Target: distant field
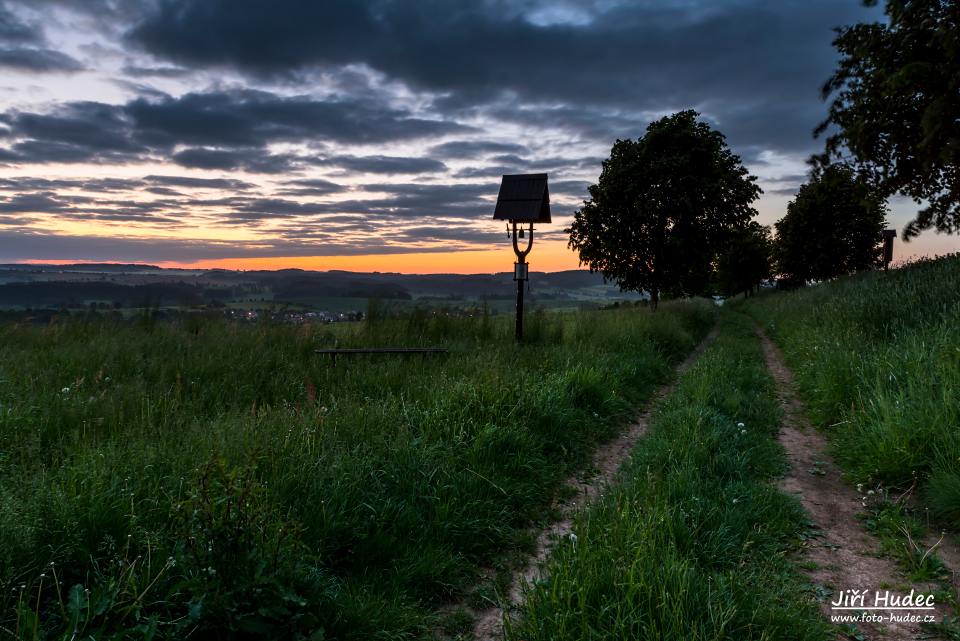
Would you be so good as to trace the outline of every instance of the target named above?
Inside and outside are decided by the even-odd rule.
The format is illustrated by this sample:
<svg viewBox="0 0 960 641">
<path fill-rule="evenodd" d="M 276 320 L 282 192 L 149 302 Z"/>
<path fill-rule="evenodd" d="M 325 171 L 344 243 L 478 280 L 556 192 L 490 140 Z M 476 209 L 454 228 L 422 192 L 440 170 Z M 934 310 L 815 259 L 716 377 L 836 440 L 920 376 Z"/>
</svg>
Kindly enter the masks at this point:
<svg viewBox="0 0 960 641">
<path fill-rule="evenodd" d="M 125 313 L 138 309 L 192 310 L 227 305 L 249 309 L 266 309 L 278 305 L 335 313 L 364 311 L 372 299 L 401 311 L 417 307 L 448 308 L 460 311 L 485 305 L 492 311 L 508 311 L 514 308 L 516 287 L 511 274 L 448 274 L 420 275 L 384 273 L 318 272 L 296 270 L 263 271 L 193 270 L 163 269 L 146 265 L 109 266 L 70 266 L 0 265 L 0 310 L 49 309 L 69 308 L 74 312 L 89 309 L 92 305 Z M 614 283 L 605 282 L 601 275 L 582 270 L 549 273 L 533 272 L 526 294 L 528 309 L 567 309 L 594 308 L 617 301 L 638 301 L 641 297 L 635 293 L 620 291 Z"/>
<path fill-rule="evenodd" d="M 525 527 L 544 516 L 565 475 L 586 462 L 593 446 L 620 425 L 712 325 L 715 310 L 707 303 L 674 303 L 654 314 L 645 309 L 528 315 L 526 345 L 512 343 L 512 317 L 449 318 L 416 311 L 405 319 L 302 326 L 233 323 L 199 316 L 164 322 L 67 319 L 47 326 L 0 323 L 0 626 L 26 638 L 208 638 L 215 631 L 240 638 L 429 638 L 440 628 L 456 630 L 462 621 L 437 615 L 439 608 L 479 584 L 489 592 L 505 576 L 512 559 L 532 544 Z M 439 357 L 327 359 L 312 352 L 318 346 L 372 346 L 388 344 L 449 346 L 451 354 Z M 483 565 L 500 569 L 483 584 L 477 569 Z"/>
<path fill-rule="evenodd" d="M 960 286 L 960 254 L 935 260 L 928 260 L 887 272 L 873 272 L 790 293 L 762 296 L 747 303 L 746 309 L 761 321 L 783 348 L 816 423 L 827 431 L 834 445 L 835 456 L 864 491 L 896 488 L 896 495 L 910 490 L 940 523 L 960 530 Z"/>
</svg>

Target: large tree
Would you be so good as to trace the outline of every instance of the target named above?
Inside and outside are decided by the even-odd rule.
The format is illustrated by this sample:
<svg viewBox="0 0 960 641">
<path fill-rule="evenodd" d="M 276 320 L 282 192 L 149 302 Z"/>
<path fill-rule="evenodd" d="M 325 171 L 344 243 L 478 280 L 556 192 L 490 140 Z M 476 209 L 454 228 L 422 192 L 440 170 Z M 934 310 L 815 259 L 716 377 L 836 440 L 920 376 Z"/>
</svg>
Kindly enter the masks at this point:
<svg viewBox="0 0 960 641">
<path fill-rule="evenodd" d="M 946 233 L 960 232 L 960 3 L 956 0 L 888 0 L 885 5 L 887 24 L 859 24 L 840 29 L 834 43 L 841 56 L 837 69 L 823 88 L 824 100 L 834 93 L 828 117 L 816 132 L 832 131 L 826 139 L 826 150 L 819 162 L 830 162 L 836 159 L 852 162 L 887 196 L 900 192 L 927 204 L 905 228 L 903 238 L 908 239 L 931 227 Z M 876 0 L 865 0 L 866 5 L 877 5 Z"/>
<path fill-rule="evenodd" d="M 750 205 L 762 193 L 737 156 L 728 149 L 723 135 L 699 119 L 699 113 L 689 109 L 650 123 L 644 136 L 636 140 L 617 140 L 602 168 L 598 183 L 589 187 L 590 197 L 575 214 L 568 245 L 579 252 L 580 262 L 618 284 L 622 290 L 647 291 L 655 307 L 662 294 L 699 294 L 707 287 L 717 251 L 733 229 L 744 227 L 757 212 Z"/>
<path fill-rule="evenodd" d="M 884 200 L 863 177 L 857 175 L 851 168 L 839 164 L 816 169 L 810 182 L 801 186 L 794 200 L 788 204 L 787 215 L 775 224 L 777 235 L 774 249 L 777 271 L 790 282 L 800 284 L 813 280 L 825 280 L 879 266 L 882 253 L 882 231 L 885 225 L 886 206 Z"/>
<path fill-rule="evenodd" d="M 763 226 L 752 220 L 747 226 L 732 233 L 724 249 L 719 255 L 717 263 L 717 279 L 720 290 L 725 294 L 730 295 L 742 292 L 746 296 L 751 295 L 763 280 L 770 278 L 772 271 L 771 263 L 773 250 L 769 227 Z"/>
</svg>

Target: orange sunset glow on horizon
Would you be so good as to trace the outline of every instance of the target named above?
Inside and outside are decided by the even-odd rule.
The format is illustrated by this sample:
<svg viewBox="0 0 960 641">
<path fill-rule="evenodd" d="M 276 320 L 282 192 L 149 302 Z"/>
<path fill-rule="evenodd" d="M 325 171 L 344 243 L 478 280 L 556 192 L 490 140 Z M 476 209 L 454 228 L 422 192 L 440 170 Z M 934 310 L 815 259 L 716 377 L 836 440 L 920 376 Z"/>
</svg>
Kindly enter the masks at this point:
<svg viewBox="0 0 960 641">
<path fill-rule="evenodd" d="M 451 252 L 421 252 L 333 256 L 295 256 L 224 258 L 190 262 L 178 261 L 150 261 L 150 264 L 165 268 L 186 269 L 223 269 L 243 271 L 297 269 L 320 271 L 389 272 L 411 274 L 469 274 L 511 272 L 515 256 L 508 245 L 501 249 L 464 250 Z M 546 242 L 536 246 L 528 261 L 533 271 L 554 272 L 581 269 L 576 253 L 566 248 L 565 244 L 557 242 Z M 26 264 L 78 264 L 94 262 L 119 262 L 57 259 L 32 259 L 19 262 Z"/>
</svg>

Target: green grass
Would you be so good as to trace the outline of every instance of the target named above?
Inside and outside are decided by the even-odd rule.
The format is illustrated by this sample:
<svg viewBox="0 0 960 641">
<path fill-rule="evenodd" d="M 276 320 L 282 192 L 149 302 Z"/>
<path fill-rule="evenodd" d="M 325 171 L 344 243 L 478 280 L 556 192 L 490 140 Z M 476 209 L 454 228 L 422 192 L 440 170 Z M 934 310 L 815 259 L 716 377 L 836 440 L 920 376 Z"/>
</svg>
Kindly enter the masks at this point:
<svg viewBox="0 0 960 641">
<path fill-rule="evenodd" d="M 854 482 L 876 491 L 896 487 L 900 493 L 911 488 L 939 523 L 960 529 L 960 301 L 960 254 L 934 260 L 926 260 L 894 271 L 868 273 L 789 293 L 772 294 L 747 301 L 746 310 L 761 321 L 783 349 L 814 422 L 828 431 L 835 457 Z"/>
<path fill-rule="evenodd" d="M 531 587 L 517 619 L 508 622 L 508 639 L 529 641 L 647 639 L 678 641 L 768 639 L 828 639 L 834 637 L 820 619 L 812 590 L 801 578 L 788 553 L 795 548 L 807 521 L 797 501 L 777 490 L 769 481 L 785 469 L 784 455 L 775 440 L 780 418 L 779 406 L 751 324 L 742 316 L 724 313 L 719 338 L 683 378 L 677 390 L 659 409 L 647 434 L 620 473 L 619 484 L 575 519 L 576 540 L 561 542 L 548 563 L 549 578 Z"/>
<path fill-rule="evenodd" d="M 587 462 L 594 445 L 614 432 L 712 325 L 715 311 L 708 305 L 678 303 L 653 314 L 644 309 L 576 314 L 530 314 L 525 345 L 514 346 L 509 318 L 456 319 L 419 313 L 398 321 L 383 318 L 332 327 L 233 323 L 196 316 L 173 322 L 66 319 L 41 327 L 9 322 L 0 324 L 0 628 L 9 635 L 30 639 L 171 639 L 175 638 L 416 639 L 467 626 L 462 614 L 438 616 L 439 607 L 467 594 L 478 580 L 478 567 L 501 563 L 531 546 L 526 527 L 543 516 L 566 475 Z M 315 347 L 440 343 L 452 348 L 448 357 L 361 357 L 331 361 L 313 354 Z"/>
</svg>

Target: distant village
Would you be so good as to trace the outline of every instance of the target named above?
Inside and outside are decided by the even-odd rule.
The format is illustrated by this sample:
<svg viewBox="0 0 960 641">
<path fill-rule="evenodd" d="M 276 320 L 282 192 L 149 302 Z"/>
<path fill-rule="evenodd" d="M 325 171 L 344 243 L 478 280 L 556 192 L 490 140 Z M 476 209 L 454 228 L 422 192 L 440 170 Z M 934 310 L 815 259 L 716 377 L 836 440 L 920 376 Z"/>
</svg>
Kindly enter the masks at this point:
<svg viewBox="0 0 960 641">
<path fill-rule="evenodd" d="M 226 309 L 223 314 L 231 320 L 255 322 L 268 319 L 272 321 L 299 324 L 348 322 L 356 322 L 364 319 L 364 313 L 360 311 L 339 312 L 317 311 L 294 311 L 288 310 L 274 311 L 251 309 Z"/>
</svg>

